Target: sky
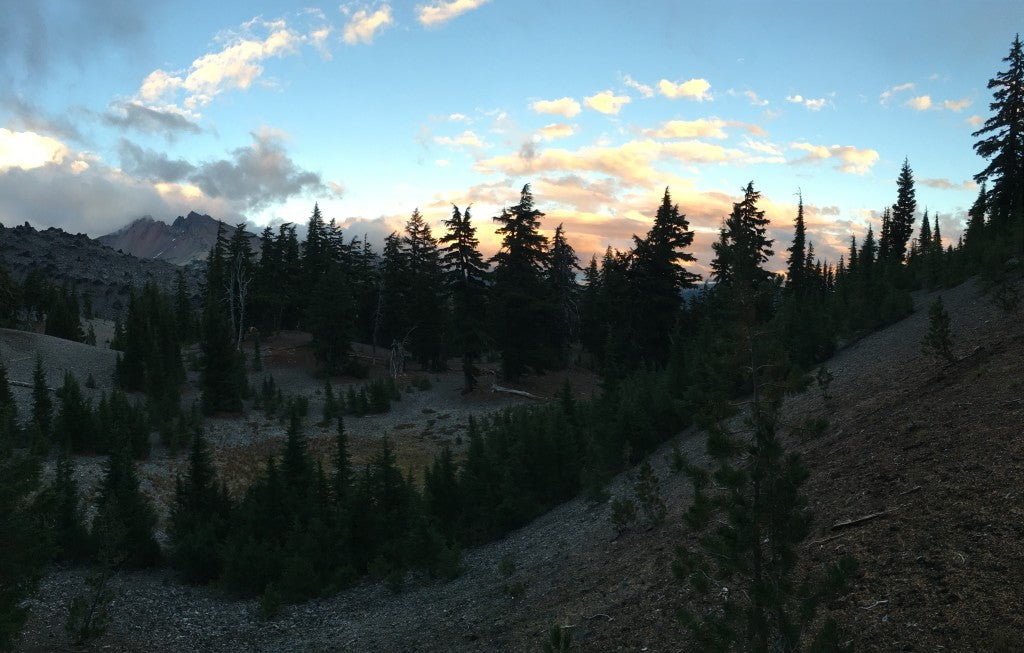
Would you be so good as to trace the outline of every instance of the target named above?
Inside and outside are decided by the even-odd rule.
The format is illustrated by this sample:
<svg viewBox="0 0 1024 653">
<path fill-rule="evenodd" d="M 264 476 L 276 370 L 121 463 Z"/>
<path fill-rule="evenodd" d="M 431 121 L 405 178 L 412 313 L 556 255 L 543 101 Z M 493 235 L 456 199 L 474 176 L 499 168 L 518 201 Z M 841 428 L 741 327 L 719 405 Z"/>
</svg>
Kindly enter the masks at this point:
<svg viewBox="0 0 1024 653">
<path fill-rule="evenodd" d="M 971 178 L 985 166 L 973 150 L 973 132 L 991 115 L 988 82 L 1000 69 L 1024 17 L 1020 0 L 775 1 L 445 0 L 328 3 L 268 1 L 139 3 L 133 0 L 0 0 L 0 223 L 51 226 L 99 237 L 145 215 L 169 222 L 193 209 L 233 223 L 248 221 L 254 228 L 308 220 L 315 203 L 350 236 L 365 236 L 378 244 L 418 207 L 440 236 L 454 205 L 470 208 L 486 253 L 497 249 L 492 220 L 529 182 L 548 234 L 561 223 L 583 261 L 647 232 L 666 187 L 694 229 L 698 272 L 707 270 L 717 230 L 750 180 L 761 193 L 779 254 L 789 245 L 799 195 L 817 255 L 834 262 L 896 199 L 896 177 L 905 158 L 914 172 L 919 210 L 939 215 L 943 236 L 955 240 L 978 190 Z"/>
</svg>

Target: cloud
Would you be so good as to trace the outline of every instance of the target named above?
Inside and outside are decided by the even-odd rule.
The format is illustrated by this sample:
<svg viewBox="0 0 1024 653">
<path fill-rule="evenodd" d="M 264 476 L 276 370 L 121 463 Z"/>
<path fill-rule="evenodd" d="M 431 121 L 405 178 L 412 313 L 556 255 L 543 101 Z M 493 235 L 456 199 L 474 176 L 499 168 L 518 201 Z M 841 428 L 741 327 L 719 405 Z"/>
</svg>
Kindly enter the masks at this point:
<svg viewBox="0 0 1024 653">
<path fill-rule="evenodd" d="M 332 59 L 332 55 L 327 45 L 327 41 L 334 29 L 328 25 L 311 31 L 308 38 L 313 47 L 321 54 L 323 59 L 328 61 Z M 321 19 L 324 19 L 321 13 Z"/>
<path fill-rule="evenodd" d="M 964 98 L 958 101 L 946 100 L 941 103 L 941 108 L 958 113 L 962 111 L 972 104 L 972 100 L 969 98 Z"/>
<path fill-rule="evenodd" d="M 499 173 L 513 177 L 523 177 L 545 172 L 562 172 L 572 174 L 592 172 L 616 178 L 622 183 L 651 189 L 657 185 L 659 176 L 654 166 L 657 161 L 670 161 L 676 163 L 721 163 L 731 161 L 742 162 L 748 159 L 748 155 L 739 150 L 699 141 L 684 141 L 664 142 L 647 139 L 631 141 L 612 147 L 588 146 L 575 150 L 551 148 L 538 152 L 532 151 L 515 155 L 501 155 L 478 161 L 474 166 L 477 171 L 487 174 Z"/>
<path fill-rule="evenodd" d="M 571 118 L 577 115 L 582 111 L 581 106 L 575 99 L 568 97 L 564 97 L 556 100 L 542 100 L 536 101 L 531 104 L 531 108 L 538 113 L 561 115 L 567 118 Z"/>
<path fill-rule="evenodd" d="M 891 87 L 882 92 L 880 96 L 880 102 L 882 105 L 886 105 L 893 94 L 916 89 L 914 82 L 909 82 Z"/>
<path fill-rule="evenodd" d="M 454 113 L 447 116 L 447 120 L 454 122 L 464 122 L 468 121 L 468 117 L 466 115 L 459 113 Z"/>
<path fill-rule="evenodd" d="M 973 127 L 977 127 L 984 123 L 985 119 L 979 115 L 973 115 L 968 118 L 965 121 L 967 124 Z"/>
<path fill-rule="evenodd" d="M 558 140 L 572 136 L 575 132 L 575 128 L 571 125 L 562 123 L 555 123 L 544 126 L 538 131 L 538 136 L 546 141 Z"/>
<path fill-rule="evenodd" d="M 808 109 L 812 111 L 819 111 L 827 104 L 827 100 L 824 98 L 806 98 L 799 94 L 790 96 L 786 96 L 785 100 L 788 102 L 798 104 L 803 104 Z"/>
<path fill-rule="evenodd" d="M 417 20 L 424 26 L 429 28 L 441 25 L 464 13 L 486 4 L 490 0 L 452 0 L 429 5 L 425 5 L 417 7 Z"/>
<path fill-rule="evenodd" d="M 171 160 L 167 155 L 148 148 L 144 148 L 126 139 L 122 139 L 119 146 L 119 153 L 122 169 L 129 174 L 137 178 L 146 179 L 155 183 L 177 183 L 187 180 L 188 176 L 195 171 L 196 167 L 192 164 L 182 159 Z"/>
<path fill-rule="evenodd" d="M 66 140 L 81 141 L 83 137 L 79 129 L 70 119 L 68 112 L 58 116 L 48 115 L 48 111 L 18 96 L 3 98 L 0 91 L 0 107 L 11 114 L 11 121 L 7 127 L 19 127 L 23 130 L 54 136 Z"/>
<path fill-rule="evenodd" d="M 299 168 L 288 155 L 283 146 L 284 133 L 264 127 L 257 132 L 250 133 L 254 141 L 250 146 L 235 149 L 231 153 L 231 158 L 202 164 L 189 177 L 189 181 L 201 189 L 206 196 L 213 198 L 222 197 L 248 210 L 260 210 L 273 203 L 282 202 L 296 195 L 316 194 L 336 196 L 341 187 L 331 187 L 323 181 L 319 174 Z"/>
<path fill-rule="evenodd" d="M 161 133 L 170 139 L 180 133 L 199 134 L 203 130 L 184 113 L 171 109 L 163 110 L 146 106 L 134 101 L 114 102 L 102 119 L 108 124 L 125 129 L 131 129 L 147 133 Z"/>
<path fill-rule="evenodd" d="M 666 122 L 658 129 L 649 129 L 643 130 L 644 134 L 655 138 L 666 139 L 686 139 L 709 138 L 723 139 L 728 136 L 722 128 L 727 124 L 718 118 L 709 119 L 701 119 L 690 121 L 674 120 Z"/>
<path fill-rule="evenodd" d="M 343 32 L 343 40 L 348 44 L 353 45 L 360 42 L 370 44 L 379 30 L 393 23 L 390 5 L 385 4 L 372 13 L 366 8 L 360 9 L 352 15 Z"/>
<path fill-rule="evenodd" d="M 744 139 L 743 146 L 762 154 L 777 157 L 783 156 L 782 152 L 775 144 L 764 141 L 758 141 L 748 138 Z"/>
<path fill-rule="evenodd" d="M 587 107 L 591 109 L 607 115 L 617 115 L 623 106 L 631 101 L 630 96 L 616 96 L 611 90 L 607 90 L 588 97 L 584 97 L 584 102 Z"/>
<path fill-rule="evenodd" d="M 471 130 L 467 130 L 455 137 L 435 137 L 434 141 L 440 144 L 454 147 L 465 146 L 480 148 L 484 147 L 485 143 Z"/>
<path fill-rule="evenodd" d="M 963 182 L 957 183 L 945 178 L 923 178 L 918 181 L 923 185 L 932 188 L 947 190 L 972 190 L 977 188 L 977 184 L 972 180 L 964 180 Z"/>
<path fill-rule="evenodd" d="M 906 101 L 905 105 L 917 111 L 925 111 L 932 107 L 932 98 L 928 95 L 922 95 L 920 96 L 914 97 Z"/>
<path fill-rule="evenodd" d="M 624 75 L 624 82 L 628 87 L 633 88 L 639 92 L 643 97 L 648 98 L 653 97 L 655 91 L 651 86 L 638 82 L 629 75 Z"/>
<path fill-rule="evenodd" d="M 816 145 L 804 142 L 795 142 L 790 144 L 789 149 L 806 152 L 805 156 L 789 161 L 794 165 L 809 163 L 814 161 L 834 159 L 839 161 L 833 168 L 842 172 L 860 175 L 866 174 L 879 159 L 879 153 L 873 149 L 860 149 L 853 146 L 846 146 L 834 145 L 830 146 Z"/>
<path fill-rule="evenodd" d="M 691 79 L 682 83 L 675 83 L 663 78 L 659 83 L 658 88 L 662 95 L 668 98 L 673 99 L 684 97 L 693 100 L 701 102 L 713 99 L 708 92 L 711 86 L 707 80 L 702 79 Z"/>
<path fill-rule="evenodd" d="M 186 71 L 170 72 L 160 69 L 152 71 L 143 81 L 137 96 L 144 104 L 153 104 L 164 101 L 180 92 L 185 92 L 184 106 L 191 109 L 207 104 L 215 97 L 226 90 L 246 90 L 264 73 L 262 62 L 271 57 L 278 57 L 295 52 L 302 38 L 299 34 L 288 28 L 283 20 L 268 22 L 254 20 L 243 25 L 241 33 L 228 35 L 226 44 L 220 51 L 207 54 L 195 59 Z M 253 33 L 256 28 L 267 31 L 266 36 L 261 38 Z"/>
<path fill-rule="evenodd" d="M 748 91 L 744 91 L 744 95 L 749 99 L 751 105 L 756 106 L 767 106 L 769 103 L 769 101 L 760 98 L 757 93 L 751 90 L 746 90 Z"/>
<path fill-rule="evenodd" d="M 68 147 L 60 141 L 53 138 L 30 131 L 20 132 L 12 131 L 6 128 L 0 128 L 0 171 L 6 171 L 15 168 L 26 170 L 37 168 L 50 164 L 60 164 L 70 157 L 71 153 Z"/>
</svg>

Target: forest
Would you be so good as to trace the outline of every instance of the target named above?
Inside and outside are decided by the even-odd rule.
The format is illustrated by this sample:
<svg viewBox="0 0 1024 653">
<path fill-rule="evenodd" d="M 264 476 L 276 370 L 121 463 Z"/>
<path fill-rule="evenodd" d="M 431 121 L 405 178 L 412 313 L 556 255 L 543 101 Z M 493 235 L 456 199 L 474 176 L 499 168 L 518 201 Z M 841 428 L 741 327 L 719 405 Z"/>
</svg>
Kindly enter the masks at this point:
<svg viewBox="0 0 1024 653">
<path fill-rule="evenodd" d="M 0 542 L 0 649 L 13 645 L 25 617 L 24 601 L 49 563 L 89 565 L 98 598 L 106 578 L 120 570 L 168 565 L 187 583 L 214 585 L 230 596 L 257 597 L 268 615 L 286 604 L 334 593 L 369 575 L 398 590 L 411 578 L 454 578 L 463 550 L 501 537 L 572 497 L 606 501 L 605 484 L 691 424 L 708 429 L 711 470 L 677 460 L 696 488 L 686 525 L 700 535 L 701 548 L 676 552 L 674 571 L 696 600 L 708 601 L 709 578 L 748 577 L 750 594 L 722 599 L 718 609 L 684 615 L 691 637 L 707 649 L 794 650 L 813 638 L 818 650 L 838 650 L 840 626 L 813 621 L 816 609 L 840 588 L 856 562 L 842 561 L 814 587 L 797 587 L 790 574 L 809 517 L 800 493 L 807 474 L 798 457 L 787 451 L 775 415 L 783 396 L 829 382 L 823 363 L 840 347 L 910 314 L 913 290 L 952 286 L 976 274 L 994 282 L 1018 271 L 1024 250 L 1024 52 L 1018 38 L 989 86 L 995 90 L 990 116 L 976 133 L 975 151 L 989 163 L 975 178 L 980 187 L 960 238 L 952 243 L 916 202 L 914 170 L 905 159 L 879 230 L 851 235 L 847 253 L 836 262 L 818 259 L 799 201 L 790 242 L 774 242 L 755 182 L 746 183 L 719 231 L 707 279 L 696 273 L 691 226 L 669 190 L 651 201 L 651 227 L 628 247 L 581 262 L 561 225 L 548 229 L 528 183 L 517 201 L 489 219 L 502 243 L 493 258 L 482 256 L 471 207 L 454 207 L 437 235 L 418 211 L 376 251 L 365 239 L 349 237 L 315 205 L 301 242 L 293 223 L 265 229 L 254 252 L 242 225 L 220 233 L 209 255 L 200 302 L 191 300 L 181 276 L 177 293 L 164 294 L 150 284 L 134 292 L 110 347 L 119 351 L 115 390 L 92 406 L 74 375 L 48 380 L 37 364 L 30 414 L 20 414 L 0 366 Z M 601 376 L 596 394 L 580 398 L 568 386 L 552 401 L 518 406 L 469 422 L 465 454 L 443 450 L 422 474 L 400 469 L 387 438 L 369 465 L 350 463 L 345 419 L 386 410 L 396 388 L 385 382 L 367 383 L 362 394 L 332 397 L 322 419 L 337 433 L 331 458 L 312 456 L 303 433 L 311 417 L 301 397 L 282 397 L 259 370 L 260 337 L 282 330 L 308 330 L 321 374 L 366 378 L 366 364 L 352 353 L 352 342 L 405 353 L 425 370 L 461 369 L 465 392 L 473 391 L 491 367 L 504 382 L 584 363 Z M 287 426 L 287 443 L 244 492 L 231 494 L 218 476 L 203 429 L 203 417 L 259 410 L 275 412 Z M 16 328 L 32 315 L 43 319 L 47 335 L 94 343 L 79 321 L 91 311 L 73 288 L 51 286 L 38 274 L 18 283 L 0 267 L 0 325 Z M 156 510 L 139 486 L 135 462 L 149 457 L 152 434 L 188 460 L 178 480 L 165 543 L 155 538 Z M 74 478 L 75 455 L 109 456 L 91 524 Z M 189 350 L 199 363 L 201 400 L 188 407 L 180 400 Z M 741 398 L 750 398 L 749 438 L 715 427 L 736 413 Z M 615 507 L 622 514 L 657 519 L 657 506 L 639 500 Z M 931 349 L 944 356 L 941 304 L 933 308 Z M 83 642 L 98 625 L 84 598 L 76 621 Z M 766 268 L 772 256 L 783 251 L 784 272 Z M 56 465 L 52 482 L 41 482 L 44 462 Z"/>
</svg>

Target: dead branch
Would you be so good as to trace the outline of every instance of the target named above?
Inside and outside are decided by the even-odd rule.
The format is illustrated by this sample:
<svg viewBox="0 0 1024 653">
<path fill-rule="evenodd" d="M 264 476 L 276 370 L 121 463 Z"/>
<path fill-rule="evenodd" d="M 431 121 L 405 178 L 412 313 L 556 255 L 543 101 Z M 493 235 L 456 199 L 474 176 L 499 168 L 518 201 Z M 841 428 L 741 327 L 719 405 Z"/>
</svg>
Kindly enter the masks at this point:
<svg viewBox="0 0 1024 653">
<path fill-rule="evenodd" d="M 831 528 L 833 530 L 839 530 L 855 526 L 874 519 L 885 516 L 898 509 L 898 505 L 896 508 L 889 509 L 873 513 L 849 520 L 833 524 Z"/>
<path fill-rule="evenodd" d="M 888 603 L 888 600 L 877 600 L 872 604 L 859 607 L 864 610 L 869 610 L 879 605 L 883 605 Z"/>
<path fill-rule="evenodd" d="M 503 387 L 493 383 L 491 387 L 492 392 L 502 392 L 541 401 L 545 400 L 545 398 L 535 395 L 526 391 Z"/>
</svg>

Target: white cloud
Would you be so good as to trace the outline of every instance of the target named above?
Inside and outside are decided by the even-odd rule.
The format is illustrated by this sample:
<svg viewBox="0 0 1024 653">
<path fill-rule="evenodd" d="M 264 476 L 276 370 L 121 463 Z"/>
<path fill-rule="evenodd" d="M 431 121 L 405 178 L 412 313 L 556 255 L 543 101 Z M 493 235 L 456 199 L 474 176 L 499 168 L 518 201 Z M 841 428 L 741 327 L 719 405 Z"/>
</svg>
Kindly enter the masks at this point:
<svg viewBox="0 0 1024 653">
<path fill-rule="evenodd" d="M 633 88 L 646 98 L 653 97 L 655 91 L 651 86 L 639 82 L 635 80 L 629 75 L 624 75 L 624 82 L 628 87 Z"/>
<path fill-rule="evenodd" d="M 459 113 L 451 113 L 446 119 L 453 122 L 463 122 L 468 121 L 468 117 L 466 115 Z"/>
<path fill-rule="evenodd" d="M 19 132 L 12 131 L 5 128 L 0 128 L 0 171 L 4 171 L 14 168 L 28 170 L 40 167 L 52 163 L 60 164 L 71 155 L 70 150 L 60 141 L 31 131 Z"/>
<path fill-rule="evenodd" d="M 886 105 L 893 94 L 916 89 L 914 82 L 908 82 L 906 83 L 894 86 L 887 89 L 880 95 L 880 101 L 882 105 Z"/>
<path fill-rule="evenodd" d="M 265 22 L 254 20 L 243 25 L 243 34 L 232 35 L 225 47 L 219 51 L 201 56 L 193 61 L 187 71 L 170 72 L 159 69 L 153 71 L 144 79 L 137 96 L 147 104 L 155 103 L 182 90 L 186 93 L 185 106 L 191 109 L 207 104 L 217 95 L 228 89 L 248 89 L 263 73 L 262 60 L 293 53 L 303 38 L 287 27 L 284 21 Z M 253 28 L 266 28 L 268 33 L 264 39 L 252 34 Z"/>
<path fill-rule="evenodd" d="M 562 123 L 554 123 L 545 126 L 538 131 L 538 136 L 546 141 L 558 140 L 572 136 L 575 132 L 575 128 L 571 125 Z"/>
<path fill-rule="evenodd" d="M 682 139 L 711 138 L 722 139 L 728 137 L 723 128 L 727 124 L 722 120 L 714 118 L 711 119 L 701 119 L 690 121 L 674 120 L 665 122 L 659 129 L 649 129 L 643 130 L 643 134 L 662 139 Z"/>
<path fill-rule="evenodd" d="M 490 0 L 451 0 L 431 5 L 424 5 L 417 8 L 417 20 L 426 27 L 436 27 L 466 12 L 478 8 Z"/>
<path fill-rule="evenodd" d="M 975 114 L 965 120 L 965 122 L 969 125 L 973 127 L 977 127 L 984 123 L 985 119 L 980 115 Z"/>
<path fill-rule="evenodd" d="M 925 111 L 932 107 L 932 98 L 928 95 L 922 95 L 909 99 L 905 104 L 907 106 L 918 111 Z"/>
<path fill-rule="evenodd" d="M 941 105 L 942 108 L 958 113 L 962 111 L 972 104 L 972 100 L 968 98 L 964 98 L 957 101 L 947 100 L 943 101 Z"/>
<path fill-rule="evenodd" d="M 370 45 L 378 31 L 393 23 L 390 5 L 385 4 L 371 14 L 369 8 L 364 8 L 355 12 L 344 29 L 343 40 L 350 45 L 361 42 Z"/>
<path fill-rule="evenodd" d="M 945 190 L 972 190 L 977 188 L 977 184 L 972 180 L 964 180 L 963 182 L 957 183 L 945 178 L 924 178 L 919 180 L 921 184 L 928 187 Z"/>
<path fill-rule="evenodd" d="M 757 93 L 751 90 L 748 90 L 743 93 L 750 101 L 751 105 L 758 106 L 767 106 L 769 103 L 769 101 L 760 98 Z"/>
<path fill-rule="evenodd" d="M 782 153 L 775 144 L 765 141 L 759 141 L 749 138 L 745 138 L 743 146 L 760 153 L 771 156 L 782 156 Z"/>
<path fill-rule="evenodd" d="M 327 46 L 327 40 L 333 31 L 332 27 L 326 26 L 312 31 L 309 36 L 309 41 L 317 50 L 321 55 L 324 60 L 332 60 L 332 55 Z"/>
<path fill-rule="evenodd" d="M 584 97 L 584 102 L 587 107 L 598 112 L 609 115 L 617 115 L 623 106 L 631 101 L 630 96 L 616 96 L 611 90 L 607 90 L 588 97 Z"/>
<path fill-rule="evenodd" d="M 531 104 L 531 108 L 538 113 L 561 115 L 567 118 L 571 118 L 577 115 L 581 112 L 581 105 L 575 100 L 569 97 L 565 97 L 555 100 L 542 100 L 536 101 Z"/>
<path fill-rule="evenodd" d="M 816 145 L 804 142 L 790 143 L 789 149 L 807 152 L 804 156 L 790 161 L 791 164 L 799 164 L 822 160 L 836 159 L 838 161 L 834 168 L 842 172 L 860 175 L 866 174 L 879 159 L 879 153 L 873 149 L 862 149 L 851 146 L 834 145 L 830 146 Z"/>
<path fill-rule="evenodd" d="M 803 104 L 808 109 L 812 111 L 819 111 L 827 104 L 827 100 L 824 98 L 806 98 L 799 94 L 790 96 L 786 96 L 785 101 L 796 104 Z"/>
<path fill-rule="evenodd" d="M 467 130 L 455 137 L 435 137 L 434 141 L 440 144 L 454 147 L 465 146 L 480 148 L 485 145 L 477 135 L 472 130 Z"/>
<path fill-rule="evenodd" d="M 666 97 L 673 99 L 684 97 L 700 102 L 713 99 L 708 92 L 711 86 L 707 80 L 701 78 L 699 79 L 692 79 L 682 83 L 675 83 L 665 79 L 660 80 L 658 87 L 660 92 Z"/>
</svg>

